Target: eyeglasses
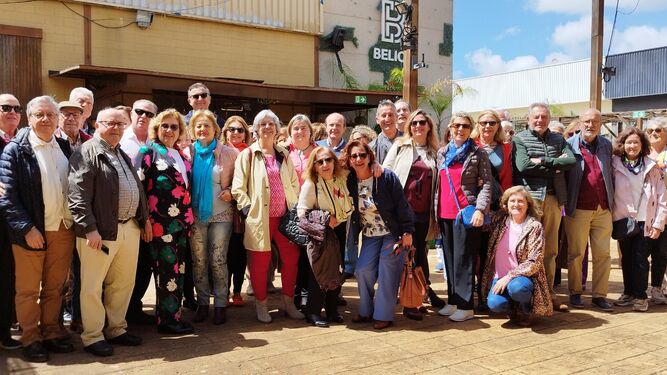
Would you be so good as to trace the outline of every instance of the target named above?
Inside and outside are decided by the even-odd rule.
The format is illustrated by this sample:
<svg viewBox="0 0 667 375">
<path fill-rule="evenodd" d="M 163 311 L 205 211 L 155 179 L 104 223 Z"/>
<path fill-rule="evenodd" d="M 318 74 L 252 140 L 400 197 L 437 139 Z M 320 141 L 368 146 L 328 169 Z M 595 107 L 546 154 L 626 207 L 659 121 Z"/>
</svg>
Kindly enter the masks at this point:
<svg viewBox="0 0 667 375">
<path fill-rule="evenodd" d="M 62 112 L 60 113 L 63 118 L 68 118 L 70 117 L 77 118 L 81 116 L 81 113 L 77 112 Z"/>
<path fill-rule="evenodd" d="M 322 166 L 325 162 L 328 164 L 332 163 L 334 159 L 333 157 L 325 157 L 327 158 L 320 159 L 315 161 L 315 162 L 318 166 Z"/>
<path fill-rule="evenodd" d="M 133 111 L 138 115 L 136 116 L 140 117 L 143 115 L 144 115 L 148 118 L 152 118 L 156 115 L 154 113 L 137 108 L 133 109 Z"/>
<path fill-rule="evenodd" d="M 202 93 L 198 94 L 194 94 L 189 97 L 196 99 L 197 100 L 201 99 L 205 99 L 207 98 L 209 94 L 207 93 Z"/>
<path fill-rule="evenodd" d="M 367 153 L 358 153 L 354 154 L 350 154 L 350 159 L 359 159 L 361 160 L 366 159 L 367 155 Z"/>
<path fill-rule="evenodd" d="M 56 118 L 56 113 L 51 112 L 47 113 L 34 113 L 30 115 L 39 120 L 42 120 L 46 118 L 50 120 L 52 120 Z"/>
<path fill-rule="evenodd" d="M 649 135 L 653 133 L 654 131 L 657 135 L 658 134 L 662 133 L 663 129 L 661 128 L 647 128 L 646 131 L 647 134 Z"/>
<path fill-rule="evenodd" d="M 267 122 L 265 123 L 260 123 L 259 126 L 262 127 L 274 127 L 277 125 L 273 122 Z"/>
<path fill-rule="evenodd" d="M 457 123 L 453 123 L 449 126 L 452 128 L 463 129 L 469 130 L 471 127 L 471 125 L 469 124 Z"/>
<path fill-rule="evenodd" d="M 479 122 L 480 126 L 495 126 L 499 123 L 496 121 L 481 121 Z"/>
<path fill-rule="evenodd" d="M 232 133 L 238 133 L 240 134 L 245 133 L 245 129 L 241 127 L 228 127 L 228 129 L 227 130 Z"/>
<path fill-rule="evenodd" d="M 20 113 L 22 111 L 22 107 L 19 105 L 15 106 L 3 104 L 4 105 L 0 105 L 0 108 L 2 112 L 7 113 L 11 112 L 12 110 L 16 113 Z"/>
<path fill-rule="evenodd" d="M 427 120 L 414 120 L 413 122 L 412 120 L 411 126 L 415 127 L 418 126 L 426 126 L 428 124 Z"/>
<path fill-rule="evenodd" d="M 123 122 L 104 121 L 99 121 L 97 122 L 108 128 L 124 128 L 126 124 Z"/>
<path fill-rule="evenodd" d="M 164 131 L 169 130 L 170 130 L 173 132 L 175 132 L 179 130 L 179 124 L 170 124 L 162 123 L 160 126 Z"/>
</svg>

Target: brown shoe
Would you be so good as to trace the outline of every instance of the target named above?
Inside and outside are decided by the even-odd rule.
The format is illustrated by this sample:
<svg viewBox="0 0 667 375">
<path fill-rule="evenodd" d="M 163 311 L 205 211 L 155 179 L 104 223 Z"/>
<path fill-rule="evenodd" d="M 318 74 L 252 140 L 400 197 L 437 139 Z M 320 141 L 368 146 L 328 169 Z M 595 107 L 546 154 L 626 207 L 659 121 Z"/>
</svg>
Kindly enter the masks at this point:
<svg viewBox="0 0 667 375">
<path fill-rule="evenodd" d="M 567 312 L 569 311 L 569 307 L 568 304 L 565 303 L 560 301 L 556 298 L 554 298 L 552 299 L 553 309 L 556 311 L 563 312 Z"/>
<path fill-rule="evenodd" d="M 375 320 L 373 325 L 374 329 L 379 330 L 385 329 L 386 328 L 392 325 L 392 321 L 385 321 Z"/>
<path fill-rule="evenodd" d="M 370 317 L 364 316 L 357 314 L 350 320 L 354 323 L 368 323 L 372 322 L 372 319 Z"/>
<path fill-rule="evenodd" d="M 213 324 L 216 325 L 220 325 L 225 323 L 227 319 L 226 314 L 226 308 L 224 307 L 215 307 L 214 310 L 214 315 Z"/>
</svg>

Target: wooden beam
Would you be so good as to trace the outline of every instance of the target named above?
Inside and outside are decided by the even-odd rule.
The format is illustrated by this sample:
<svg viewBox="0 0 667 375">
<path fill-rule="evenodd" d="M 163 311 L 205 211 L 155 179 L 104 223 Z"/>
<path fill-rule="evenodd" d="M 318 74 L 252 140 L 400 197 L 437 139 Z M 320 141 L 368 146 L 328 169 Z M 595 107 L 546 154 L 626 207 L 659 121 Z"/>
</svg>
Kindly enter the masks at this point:
<svg viewBox="0 0 667 375">
<path fill-rule="evenodd" d="M 415 41 L 414 40 L 415 46 L 414 50 L 406 49 L 404 53 L 403 70 L 404 74 L 403 81 L 403 99 L 409 103 L 411 109 L 414 110 L 418 107 L 418 70 L 413 69 L 413 64 L 417 62 L 419 54 L 418 50 L 419 16 L 419 0 L 412 0 L 411 4 L 412 8 L 412 16 L 411 25 L 415 26 L 417 30 L 416 34 L 414 35 Z"/>
<path fill-rule="evenodd" d="M 83 7 L 85 19 L 84 20 L 84 27 L 83 31 L 84 41 L 84 64 L 88 65 L 92 65 L 92 49 L 91 38 L 92 40 L 91 33 L 91 24 L 90 20 L 92 16 L 91 6 L 86 3 Z"/>
<path fill-rule="evenodd" d="M 13 36 L 34 38 L 38 39 L 42 39 L 43 33 L 41 29 L 34 28 L 22 27 L 7 25 L 0 25 L 0 34 Z"/>
<path fill-rule="evenodd" d="M 604 19 L 604 0 L 592 0 L 592 21 L 591 44 L 591 61 L 590 94 L 590 108 L 601 109 L 602 83 L 602 63 Z"/>
</svg>

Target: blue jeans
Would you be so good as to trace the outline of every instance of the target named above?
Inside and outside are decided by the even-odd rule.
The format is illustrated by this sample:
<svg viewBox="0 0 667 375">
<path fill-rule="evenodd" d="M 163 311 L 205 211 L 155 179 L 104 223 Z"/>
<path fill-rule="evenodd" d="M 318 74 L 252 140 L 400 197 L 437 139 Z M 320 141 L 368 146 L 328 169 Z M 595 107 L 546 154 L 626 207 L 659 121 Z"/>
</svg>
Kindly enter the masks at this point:
<svg viewBox="0 0 667 375">
<path fill-rule="evenodd" d="M 392 253 L 396 239 L 390 234 L 384 236 L 374 237 L 363 236 L 361 249 L 355 271 L 355 276 L 357 280 L 360 300 L 359 309 L 359 315 L 366 317 L 372 316 L 374 320 L 393 321 L 400 279 L 405 261 L 405 250 L 396 256 Z M 377 281 L 377 291 L 373 290 Z"/>
<path fill-rule="evenodd" d="M 228 273 L 227 260 L 228 246 L 232 231 L 232 222 L 223 222 L 205 223 L 197 221 L 193 227 L 191 242 L 193 273 L 194 282 L 197 293 L 197 301 L 198 305 L 208 306 L 210 301 L 211 296 L 208 272 L 210 267 L 213 274 L 214 298 L 214 307 L 226 307 L 228 300 Z"/>
<path fill-rule="evenodd" d="M 493 291 L 490 291 L 487 298 L 487 304 L 489 309 L 496 313 L 510 313 L 513 303 L 518 303 L 523 311 L 527 313 L 531 310 L 531 304 L 533 292 L 533 283 L 530 278 L 523 276 L 519 276 L 512 279 L 508 284 L 505 290 L 502 294 L 494 294 Z M 498 280 L 498 279 L 494 278 L 491 285 L 492 290 Z"/>
<path fill-rule="evenodd" d="M 346 245 L 345 251 L 344 266 L 344 272 L 352 274 L 355 272 L 356 265 L 358 260 L 358 246 L 354 245 L 350 246 Z"/>
</svg>

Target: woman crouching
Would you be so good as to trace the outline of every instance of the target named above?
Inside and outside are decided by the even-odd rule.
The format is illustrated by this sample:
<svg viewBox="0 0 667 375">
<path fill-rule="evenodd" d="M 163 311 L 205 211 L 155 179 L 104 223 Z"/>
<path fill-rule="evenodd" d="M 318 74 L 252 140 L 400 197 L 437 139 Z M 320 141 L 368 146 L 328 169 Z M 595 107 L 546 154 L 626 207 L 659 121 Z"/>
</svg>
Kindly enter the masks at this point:
<svg viewBox="0 0 667 375">
<path fill-rule="evenodd" d="M 531 324 L 533 316 L 548 316 L 552 314 L 553 309 L 543 263 L 544 243 L 543 227 L 539 221 L 535 203 L 530 194 L 523 186 L 514 186 L 505 191 L 501 200 L 501 211 L 493 220 L 482 286 L 487 305 L 492 312 L 510 314 L 510 320 L 526 326 Z"/>
</svg>

